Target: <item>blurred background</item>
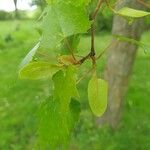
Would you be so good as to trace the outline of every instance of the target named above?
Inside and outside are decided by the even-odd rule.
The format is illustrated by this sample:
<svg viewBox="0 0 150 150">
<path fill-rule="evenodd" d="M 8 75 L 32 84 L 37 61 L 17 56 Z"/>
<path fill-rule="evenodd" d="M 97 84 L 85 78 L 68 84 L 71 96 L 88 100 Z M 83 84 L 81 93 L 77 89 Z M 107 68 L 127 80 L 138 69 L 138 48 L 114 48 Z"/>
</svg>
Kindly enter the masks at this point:
<svg viewBox="0 0 150 150">
<path fill-rule="evenodd" d="M 37 109 L 41 100 L 46 98 L 50 85 L 47 85 L 47 81 L 26 81 L 18 79 L 18 66 L 21 61 L 28 52 L 36 43 L 40 37 L 36 29 L 37 27 L 37 21 L 45 6 L 44 0 L 0 0 L 0 150 L 34 150 L 36 142 L 36 134 L 37 124 L 36 119 Z M 138 48 L 138 51 L 133 69 L 127 93 L 124 98 L 123 105 L 121 108 L 122 115 L 120 120 L 117 124 L 117 127 L 113 128 L 108 125 L 100 125 L 97 120 L 92 114 L 87 101 L 87 87 L 88 79 L 83 80 L 79 85 L 80 93 L 80 101 L 82 105 L 82 110 L 79 123 L 72 137 L 70 146 L 70 150 L 149 150 L 150 148 L 150 70 L 150 56 L 148 52 L 149 47 L 145 53 L 143 49 Z M 108 44 L 112 38 L 111 32 L 113 21 L 113 14 L 104 7 L 97 17 L 96 26 L 96 49 L 99 54 Z M 150 17 L 146 17 L 143 21 L 144 27 L 142 35 L 141 42 L 148 44 L 150 43 Z M 90 47 L 90 36 L 87 34 L 86 36 L 82 36 L 78 48 L 78 49 L 86 51 L 80 51 L 81 55 L 87 53 Z M 99 75 L 103 73 L 106 63 L 107 54 L 98 61 L 98 68 Z M 89 11 L 93 10 L 95 4 L 94 0 L 93 3 L 89 9 Z M 86 66 L 82 69 L 86 71 Z"/>
</svg>

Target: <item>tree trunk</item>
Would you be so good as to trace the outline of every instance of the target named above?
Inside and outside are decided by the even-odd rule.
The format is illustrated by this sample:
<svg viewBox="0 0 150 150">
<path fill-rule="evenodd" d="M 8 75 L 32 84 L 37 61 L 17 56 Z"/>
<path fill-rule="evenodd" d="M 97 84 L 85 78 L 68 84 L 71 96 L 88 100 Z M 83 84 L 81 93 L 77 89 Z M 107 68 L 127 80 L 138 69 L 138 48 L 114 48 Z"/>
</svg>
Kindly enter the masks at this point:
<svg viewBox="0 0 150 150">
<path fill-rule="evenodd" d="M 15 18 L 18 19 L 19 19 L 19 14 L 17 6 L 17 0 L 12 0 L 14 1 L 15 9 Z"/>
<path fill-rule="evenodd" d="M 114 128 L 117 126 L 120 119 L 122 109 L 123 99 L 127 89 L 128 85 L 129 76 L 130 76 L 134 62 L 138 46 L 134 45 L 130 44 L 132 43 L 118 41 L 115 39 L 112 41 L 114 42 L 113 46 L 109 49 L 108 54 L 108 58 L 106 67 L 105 72 L 105 79 L 108 81 L 109 85 L 109 90 L 108 107 L 106 112 L 102 118 L 97 120 L 99 125 L 100 124 L 108 124 L 112 127 Z M 143 27 L 142 27 L 144 23 L 142 19 L 137 20 L 131 25 L 123 18 L 119 16 L 115 16 L 113 22 L 113 24 L 112 33 L 116 35 L 121 35 L 138 40 L 140 40 L 141 35 L 142 33 Z M 116 6 L 116 10 L 120 9 L 120 8 L 128 6 L 128 7 L 138 9 L 142 9 L 142 6 L 135 0 L 123 0 L 119 2 L 118 2 Z"/>
</svg>

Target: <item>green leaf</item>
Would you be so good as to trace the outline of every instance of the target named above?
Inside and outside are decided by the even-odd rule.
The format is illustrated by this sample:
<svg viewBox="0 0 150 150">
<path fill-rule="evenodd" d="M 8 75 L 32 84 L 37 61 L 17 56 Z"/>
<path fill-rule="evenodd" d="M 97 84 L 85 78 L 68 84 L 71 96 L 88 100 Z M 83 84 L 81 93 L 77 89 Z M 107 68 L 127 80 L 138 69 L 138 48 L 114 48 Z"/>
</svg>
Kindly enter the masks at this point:
<svg viewBox="0 0 150 150">
<path fill-rule="evenodd" d="M 58 148 L 59 147 L 61 147 L 61 149 L 67 149 L 67 147 L 70 136 L 68 120 L 70 119 L 68 113 L 62 113 L 61 110 L 59 101 L 55 101 L 52 96 L 51 98 L 45 99 L 47 100 L 43 102 L 40 108 L 38 118 L 39 116 L 38 129 L 38 142 L 41 150 L 47 150 L 51 149 L 54 150 Z"/>
<path fill-rule="evenodd" d="M 75 100 L 77 99 L 72 98 L 70 104 L 69 108 L 70 106 L 70 116 L 71 114 L 70 119 L 70 128 L 71 130 L 74 129 L 75 124 L 78 122 L 81 110 L 81 107 L 79 101 Z"/>
<path fill-rule="evenodd" d="M 38 42 L 26 56 L 22 61 L 20 64 L 19 68 L 21 69 L 22 68 L 33 60 L 33 58 L 40 45 L 40 42 Z"/>
<path fill-rule="evenodd" d="M 74 35 L 70 37 L 69 38 L 68 40 L 71 46 L 71 47 L 74 51 L 75 54 L 77 51 L 78 46 L 80 41 L 80 35 Z"/>
<path fill-rule="evenodd" d="M 23 68 L 19 71 L 19 77 L 22 79 L 26 79 L 35 80 L 49 78 L 53 76 L 53 74 L 54 74 L 61 69 L 61 67 L 54 65 L 51 64 L 46 62 L 33 62 L 31 63 L 30 63 Z"/>
<path fill-rule="evenodd" d="M 91 1 L 92 0 L 46 0 L 49 5 L 55 4 L 60 2 L 71 3 L 75 5 L 76 6 L 84 5 L 88 5 Z"/>
<path fill-rule="evenodd" d="M 48 3 L 47 4 L 51 5 L 53 2 L 53 0 L 44 0 Z"/>
<path fill-rule="evenodd" d="M 71 134 L 71 132 L 75 126 L 79 118 L 80 110 L 80 104 L 77 100 L 73 99 L 71 101 L 70 106 L 68 112 L 65 112 L 65 113 L 61 111 L 61 107 L 59 101 L 54 100 L 53 97 L 50 97 L 47 99 L 42 103 L 38 112 L 38 142 L 40 146 L 40 149 L 43 150 L 49 149 L 56 150 L 57 148 L 61 148 L 63 150 L 67 149 L 67 148 Z"/>
<path fill-rule="evenodd" d="M 69 36 L 80 33 L 86 33 L 87 31 L 90 27 L 90 22 L 88 17 L 83 6 L 79 6 L 77 7 L 75 6 L 70 3 L 60 2 L 61 3 L 57 3 L 51 6 L 50 5 L 46 15 L 43 20 L 42 29 L 43 33 L 41 41 L 41 45 L 46 48 L 54 49 L 58 47 L 63 39 Z"/>
<path fill-rule="evenodd" d="M 132 44 L 137 45 L 143 49 L 145 53 L 146 52 L 147 52 L 150 46 L 150 45 L 144 43 L 131 38 L 120 35 L 113 35 L 117 40 L 131 43 Z"/>
<path fill-rule="evenodd" d="M 126 17 L 137 18 L 144 17 L 150 15 L 150 12 L 142 11 L 143 10 L 138 10 L 126 7 L 124 7 L 115 13 L 118 13 L 116 14 Z"/>
<path fill-rule="evenodd" d="M 139 45 L 140 47 L 141 44 L 142 43 L 134 39 L 127 37 L 126 37 L 122 35 L 113 35 L 117 40 L 122 41 L 128 42 L 132 44 Z"/>
<path fill-rule="evenodd" d="M 78 33 L 77 35 L 73 35 L 69 37 L 68 38 L 63 40 L 59 51 L 61 52 L 61 54 L 65 55 L 63 54 L 67 55 L 65 54 L 69 55 L 70 53 L 70 49 L 71 49 L 73 53 L 77 53 L 77 49 L 80 41 L 80 36 Z M 67 41 L 69 43 L 69 47 L 68 48 Z"/>
<path fill-rule="evenodd" d="M 99 117 L 102 116 L 105 111 L 107 107 L 107 101 L 108 89 L 108 85 L 106 81 L 101 79 L 98 79 L 96 75 L 96 74 L 95 72 L 92 78 L 89 82 L 88 87 L 88 94 L 89 104 L 94 115 Z"/>
<path fill-rule="evenodd" d="M 91 1 L 92 0 L 66 0 L 68 1 L 76 6 L 81 6 L 81 5 L 85 6 L 89 4 Z"/>
<path fill-rule="evenodd" d="M 67 109 L 69 106 L 71 99 L 71 98 L 75 97 L 73 98 L 78 98 L 79 96 L 78 91 L 76 87 L 76 68 L 73 66 L 68 66 L 67 70 L 65 72 L 61 71 L 57 72 L 53 77 L 54 85 L 54 98 L 57 100 L 61 100 L 60 103 L 61 101 L 62 109 L 65 111 L 67 111 Z"/>
</svg>

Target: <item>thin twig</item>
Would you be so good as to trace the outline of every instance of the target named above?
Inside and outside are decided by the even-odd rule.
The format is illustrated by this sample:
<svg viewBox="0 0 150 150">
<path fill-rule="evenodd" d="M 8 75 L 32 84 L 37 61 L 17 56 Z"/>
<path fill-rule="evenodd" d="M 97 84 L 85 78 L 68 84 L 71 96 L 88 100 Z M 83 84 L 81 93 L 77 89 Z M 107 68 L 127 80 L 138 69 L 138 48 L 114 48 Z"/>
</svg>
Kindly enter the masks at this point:
<svg viewBox="0 0 150 150">
<path fill-rule="evenodd" d="M 99 0 L 96 7 L 92 16 L 92 20 L 95 20 L 101 6 L 103 2 L 103 0 Z"/>
<path fill-rule="evenodd" d="M 146 1 L 141 0 L 137 0 L 137 2 L 138 2 L 144 6 L 148 8 L 150 8 L 150 4 L 145 2 Z"/>
<path fill-rule="evenodd" d="M 108 0 L 105 0 L 107 6 L 112 12 L 116 13 L 116 11 L 110 4 Z M 120 1 L 119 0 L 119 2 L 120 2 Z M 115 3 L 115 5 L 116 5 L 116 4 Z"/>
<path fill-rule="evenodd" d="M 91 56 L 95 56 L 95 34 L 94 27 L 94 23 L 92 23 L 91 28 Z"/>
<path fill-rule="evenodd" d="M 137 0 L 137 2 L 138 2 L 144 6 L 148 8 L 150 8 L 150 4 L 146 2 L 143 0 Z M 122 1 L 123 0 L 119 0 L 116 2 L 115 3 L 113 6 L 115 6 L 117 3 Z M 108 6 L 108 0 L 105 0 L 107 4 Z"/>
<path fill-rule="evenodd" d="M 105 52 L 115 43 L 113 41 L 105 48 L 104 49 L 98 56 L 96 59 L 100 59 Z"/>
<path fill-rule="evenodd" d="M 95 37 L 94 39 L 95 35 L 94 31 L 95 29 L 94 28 L 95 20 L 101 5 L 102 5 L 103 1 L 104 0 L 99 0 L 93 14 L 91 18 L 90 18 L 93 22 L 91 25 L 91 49 L 90 54 L 89 52 L 86 56 L 79 60 L 77 64 L 81 64 L 85 62 L 83 61 L 85 61 L 90 58 L 91 58 L 93 62 L 93 66 L 97 65 L 96 64 L 95 51 L 95 46 L 94 48 L 95 42 Z"/>
<path fill-rule="evenodd" d="M 95 46 L 94 48 L 95 42 L 94 44 L 95 40 L 94 38 L 95 36 L 95 28 L 94 30 L 95 21 L 96 17 L 103 2 L 103 0 L 99 0 L 93 14 L 91 19 L 93 22 L 91 26 L 91 53 L 94 57 L 95 53 Z"/>
<path fill-rule="evenodd" d="M 122 0 L 118 0 L 112 6 L 113 9 L 116 5 L 123 1 Z M 107 3 L 108 3 L 108 2 Z M 108 5 L 108 4 L 107 4 Z"/>
<path fill-rule="evenodd" d="M 85 62 L 85 60 L 89 59 L 91 55 L 91 51 L 90 53 L 78 61 L 78 64 L 81 64 Z"/>
<path fill-rule="evenodd" d="M 91 49 L 90 56 L 93 62 L 93 67 L 96 66 L 95 53 L 95 29 L 94 28 L 95 24 L 95 20 L 101 6 L 103 2 L 103 0 L 98 0 L 98 2 L 93 14 L 91 20 L 93 20 L 93 23 L 91 25 Z"/>
</svg>

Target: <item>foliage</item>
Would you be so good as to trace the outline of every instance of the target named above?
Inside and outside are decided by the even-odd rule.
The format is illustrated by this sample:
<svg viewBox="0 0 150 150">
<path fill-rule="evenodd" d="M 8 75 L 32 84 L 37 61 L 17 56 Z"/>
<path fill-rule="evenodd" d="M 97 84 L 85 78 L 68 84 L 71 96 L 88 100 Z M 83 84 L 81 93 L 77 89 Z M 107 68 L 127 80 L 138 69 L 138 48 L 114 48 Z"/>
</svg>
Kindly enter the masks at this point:
<svg viewBox="0 0 150 150">
<path fill-rule="evenodd" d="M 125 7 L 121 9 L 117 12 L 115 12 L 119 15 L 127 17 L 136 18 L 144 17 L 145 16 L 150 15 L 150 13 L 148 12 L 143 11 L 139 10 L 132 9 L 127 7 Z"/>
<path fill-rule="evenodd" d="M 12 33 L 12 40 L 5 44 L 3 48 L 0 48 L 0 76 L 1 80 L 0 89 L 0 129 L 1 127 L 0 136 L 0 149 L 5 150 L 15 149 L 16 150 L 24 150 L 38 149 L 39 147 L 35 148 L 36 140 L 36 132 L 37 126 L 36 115 L 39 104 L 42 100 L 46 101 L 47 88 L 49 92 L 51 83 L 47 81 L 38 81 L 34 82 L 25 80 L 18 80 L 16 75 L 17 67 L 22 58 L 34 44 L 39 37 L 34 28 L 35 24 L 31 21 L 21 21 L 13 22 L 7 21 L 5 22 L 0 22 L 0 32 L 2 37 L 6 37 L 7 33 Z M 150 103 L 149 102 L 150 76 L 148 76 L 150 72 L 149 55 L 145 55 L 141 48 L 140 48 L 136 61 L 131 82 L 126 98 L 122 119 L 119 128 L 114 132 L 108 127 L 98 128 L 95 126 L 91 112 L 87 103 L 87 95 L 86 90 L 88 82 L 88 78 L 78 85 L 80 97 L 80 102 L 82 107 L 82 111 L 80 115 L 80 119 L 76 128 L 71 138 L 70 149 L 91 150 L 99 150 L 100 148 L 106 150 L 113 149 L 111 150 L 122 149 L 124 150 L 129 149 L 149 149 L 149 126 L 150 122 L 149 118 L 150 114 L 149 107 Z M 102 33 L 101 31 L 100 36 L 95 36 L 96 48 L 97 50 L 101 50 L 110 42 L 111 36 L 107 33 Z M 79 55 L 84 55 L 90 47 L 90 37 L 88 36 L 81 37 L 78 49 L 84 51 L 79 51 Z M 99 75 L 103 70 L 105 62 L 104 63 L 105 56 L 102 60 L 97 62 L 98 70 L 97 69 Z M 150 33 L 148 30 L 143 36 L 141 42 L 149 43 Z M 83 66 L 80 72 L 88 68 L 90 64 L 88 63 Z M 19 23 L 19 30 L 15 30 Z"/>
<path fill-rule="evenodd" d="M 88 92 L 89 104 L 94 114 L 95 115 L 99 117 L 103 115 L 102 114 L 105 112 L 107 105 L 107 94 L 108 86 L 106 81 L 101 79 L 98 79 L 96 73 L 96 71 L 93 75 L 92 79 L 89 81 L 88 88 Z"/>
<path fill-rule="evenodd" d="M 53 78 L 54 86 L 53 96 L 48 99 L 46 103 L 42 104 L 40 112 L 39 137 L 39 142 L 42 150 L 43 149 L 56 149 L 60 147 L 62 149 L 66 149 L 69 140 L 70 134 L 74 126 L 74 125 L 78 119 L 79 114 L 78 109 L 79 111 L 78 102 L 75 100 L 71 98 L 74 97 L 78 97 L 78 93 L 76 88 L 75 77 L 75 72 L 74 67 L 69 67 L 64 74 L 63 71 L 60 71 L 55 74 Z"/>
<path fill-rule="evenodd" d="M 97 68 L 97 59 L 99 59 L 104 52 L 100 53 L 100 55 L 96 55 L 95 44 L 95 38 L 94 29 L 96 17 L 101 6 L 101 5 L 106 4 L 110 11 L 116 14 L 132 20 L 141 17 L 148 16 L 150 13 L 125 7 L 120 9 L 119 11 L 114 10 L 109 2 L 106 0 L 105 3 L 102 0 L 98 1 L 97 5 L 92 14 L 88 14 L 87 10 L 87 6 L 90 1 L 78 0 L 80 1 L 66 0 L 68 1 L 60 0 L 47 0 L 48 6 L 43 13 L 41 17 L 42 21 L 40 29 L 42 34 L 39 41 L 39 45 L 30 52 L 26 58 L 29 58 L 29 64 L 26 63 L 20 70 L 20 77 L 28 79 L 46 79 L 51 77 L 53 81 L 51 96 L 46 102 L 42 104 L 39 117 L 39 130 L 38 134 L 39 140 L 39 147 L 44 150 L 49 149 L 67 149 L 72 129 L 74 129 L 76 123 L 73 121 L 74 113 L 70 107 L 72 98 L 78 98 L 79 96 L 78 91 L 76 87 L 77 82 L 76 75 L 77 77 L 76 69 L 80 67 L 83 63 L 90 59 L 92 63 L 92 68 L 89 72 L 93 74 L 88 86 L 88 97 L 90 106 L 92 111 L 94 115 L 99 116 L 103 114 L 106 109 L 107 105 L 108 86 L 106 81 L 97 78 L 96 70 Z M 77 51 L 72 48 L 73 43 L 69 43 L 71 36 L 77 35 L 86 34 L 90 28 L 91 34 L 91 48 L 89 53 L 81 58 L 82 59 L 77 59 L 75 55 L 76 55 Z M 30 62 L 33 55 L 39 47 L 43 49 L 48 49 L 56 52 L 55 58 L 56 57 L 60 59 L 60 56 L 62 61 L 54 61 L 54 66 L 52 62 L 42 61 L 36 60 L 36 62 Z M 60 48 L 64 48 L 64 44 L 66 44 L 70 54 L 68 56 L 64 56 L 59 52 Z"/>
<path fill-rule="evenodd" d="M 59 70 L 61 70 L 61 67 L 45 62 L 32 62 L 25 66 L 23 70 L 20 70 L 19 74 L 20 78 L 25 79 L 27 79 L 25 78 L 33 80 L 36 79 L 34 80 L 40 79 L 44 79 L 50 77 L 51 77 Z"/>
<path fill-rule="evenodd" d="M 57 3 L 53 6 L 49 6 L 49 7 L 47 10 L 47 15 L 44 17 L 43 22 L 42 28 L 43 34 L 41 41 L 41 45 L 45 48 L 47 48 L 56 49 L 56 48 L 60 43 L 63 39 L 69 36 L 80 33 L 85 33 L 90 27 L 90 23 L 86 14 L 84 10 L 85 9 L 80 6 L 81 7 L 76 7 L 69 3 L 70 4 L 62 2 L 61 3 Z M 70 18 L 69 20 L 68 22 L 68 18 Z M 51 28 L 48 27 L 51 26 Z"/>
</svg>

